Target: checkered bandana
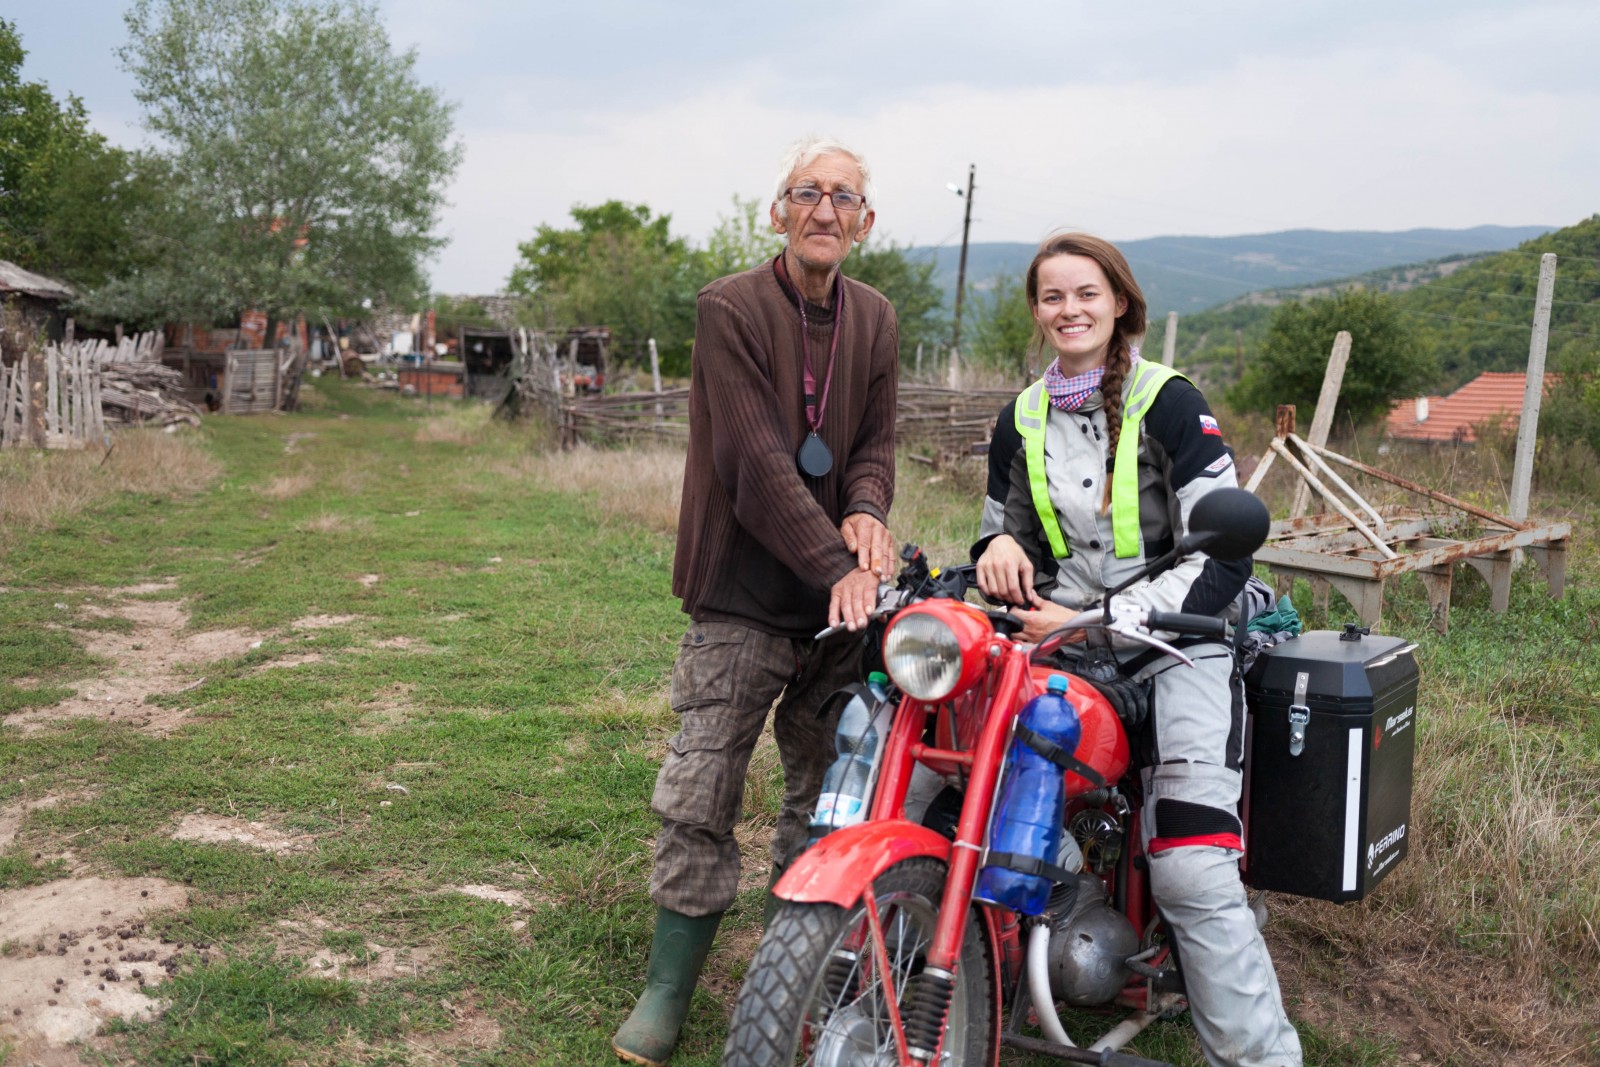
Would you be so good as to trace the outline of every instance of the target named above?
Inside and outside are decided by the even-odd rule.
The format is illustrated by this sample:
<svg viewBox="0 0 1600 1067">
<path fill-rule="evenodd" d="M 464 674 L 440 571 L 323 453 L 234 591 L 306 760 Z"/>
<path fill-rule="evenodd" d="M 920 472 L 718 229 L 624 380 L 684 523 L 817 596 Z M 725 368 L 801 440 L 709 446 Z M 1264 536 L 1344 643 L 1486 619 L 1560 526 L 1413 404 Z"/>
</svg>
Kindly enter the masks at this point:
<svg viewBox="0 0 1600 1067">
<path fill-rule="evenodd" d="M 1062 372 L 1058 360 L 1052 362 L 1044 376 L 1045 388 L 1051 404 L 1060 410 L 1069 412 L 1077 410 L 1100 387 L 1105 371 L 1104 365 L 1098 366 L 1080 375 L 1069 377 Z"/>
</svg>

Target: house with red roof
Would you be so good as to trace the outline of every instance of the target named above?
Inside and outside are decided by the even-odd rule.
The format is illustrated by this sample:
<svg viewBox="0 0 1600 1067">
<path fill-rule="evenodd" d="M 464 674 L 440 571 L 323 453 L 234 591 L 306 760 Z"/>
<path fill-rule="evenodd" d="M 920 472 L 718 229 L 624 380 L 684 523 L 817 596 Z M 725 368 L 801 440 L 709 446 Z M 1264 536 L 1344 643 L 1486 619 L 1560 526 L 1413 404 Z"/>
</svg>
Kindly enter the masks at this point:
<svg viewBox="0 0 1600 1067">
<path fill-rule="evenodd" d="M 1470 443 L 1475 441 L 1478 427 L 1494 423 L 1514 425 L 1520 417 L 1527 378 L 1526 372 L 1486 372 L 1447 396 L 1428 396 L 1399 401 L 1386 417 L 1386 433 L 1390 438 L 1431 442 Z M 1543 392 L 1548 395 L 1558 375 L 1546 373 Z"/>
</svg>

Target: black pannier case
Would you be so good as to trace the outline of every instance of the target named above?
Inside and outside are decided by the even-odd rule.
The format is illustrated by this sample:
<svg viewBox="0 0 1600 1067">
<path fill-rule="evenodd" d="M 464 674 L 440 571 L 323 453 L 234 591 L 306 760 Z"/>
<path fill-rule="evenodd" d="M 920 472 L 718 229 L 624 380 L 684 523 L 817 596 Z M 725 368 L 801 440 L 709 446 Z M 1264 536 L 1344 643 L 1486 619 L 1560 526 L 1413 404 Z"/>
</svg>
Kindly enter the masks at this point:
<svg viewBox="0 0 1600 1067">
<path fill-rule="evenodd" d="M 1343 633 L 1315 630 L 1262 651 L 1247 676 L 1250 758 L 1245 814 L 1247 854 L 1244 879 L 1253 887 L 1337 902 L 1360 900 L 1407 856 L 1417 712 L 1418 672 L 1411 643 L 1397 637 L 1363 634 L 1351 626 Z"/>
</svg>

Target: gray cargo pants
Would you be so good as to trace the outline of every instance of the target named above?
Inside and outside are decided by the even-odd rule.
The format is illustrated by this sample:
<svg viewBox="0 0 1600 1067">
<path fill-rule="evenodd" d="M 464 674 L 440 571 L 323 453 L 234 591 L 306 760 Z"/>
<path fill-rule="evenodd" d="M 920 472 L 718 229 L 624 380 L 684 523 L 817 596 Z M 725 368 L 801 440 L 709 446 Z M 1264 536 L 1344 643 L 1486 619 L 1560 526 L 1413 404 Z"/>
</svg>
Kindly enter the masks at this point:
<svg viewBox="0 0 1600 1067">
<path fill-rule="evenodd" d="M 786 786 L 771 850 L 773 864 L 783 866 L 805 846 L 808 824 L 826 770 L 833 760 L 838 708 L 823 720 L 817 714 L 826 698 L 845 684 L 860 680 L 861 635 L 842 633 L 822 642 L 775 637 L 734 623 L 694 623 L 682 639 L 672 677 L 670 703 L 680 719 L 680 732 L 671 739 L 652 796 L 652 808 L 662 819 L 649 891 L 657 905 L 694 917 L 723 911 L 734 901 L 740 874 L 740 852 L 731 830 L 740 817 L 749 760 L 770 710 Z"/>
<path fill-rule="evenodd" d="M 1241 792 L 1243 701 L 1231 685 L 1232 655 L 1225 645 L 1209 643 L 1185 649 L 1197 665 L 1192 669 L 1165 657 L 1142 675 L 1154 679 L 1153 720 L 1155 765 L 1142 770 L 1145 798 L 1141 821 L 1154 900 L 1170 926 L 1179 951 L 1191 1013 L 1208 1062 L 1215 1067 L 1301 1067 L 1302 1055 L 1297 1033 L 1285 1015 L 1276 976 L 1239 875 L 1240 850 L 1217 842 L 1241 833 L 1237 813 Z"/>
</svg>

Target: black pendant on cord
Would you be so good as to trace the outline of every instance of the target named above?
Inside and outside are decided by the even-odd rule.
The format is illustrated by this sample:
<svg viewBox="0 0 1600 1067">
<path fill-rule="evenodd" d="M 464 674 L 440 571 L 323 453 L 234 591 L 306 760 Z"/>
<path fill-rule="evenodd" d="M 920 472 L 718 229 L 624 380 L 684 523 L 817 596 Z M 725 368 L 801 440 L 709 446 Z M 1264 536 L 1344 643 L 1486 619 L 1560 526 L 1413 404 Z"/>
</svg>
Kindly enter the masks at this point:
<svg viewBox="0 0 1600 1067">
<path fill-rule="evenodd" d="M 799 471 L 808 477 L 819 478 L 827 474 L 833 467 L 833 453 L 819 435 L 835 368 L 839 339 L 843 329 L 845 311 L 843 290 L 840 277 L 836 274 L 833 281 L 835 321 L 829 348 L 828 368 L 824 379 L 820 406 L 816 393 L 816 383 L 809 352 L 809 327 L 805 297 L 790 283 L 781 253 L 774 261 L 774 271 L 786 291 L 790 291 L 799 311 L 803 370 L 805 414 L 809 431 L 795 455 Z"/>
<path fill-rule="evenodd" d="M 796 456 L 799 469 L 804 474 L 811 477 L 820 477 L 832 470 L 833 458 L 831 451 L 816 432 L 810 432 L 806 437 L 799 449 Z"/>
</svg>

